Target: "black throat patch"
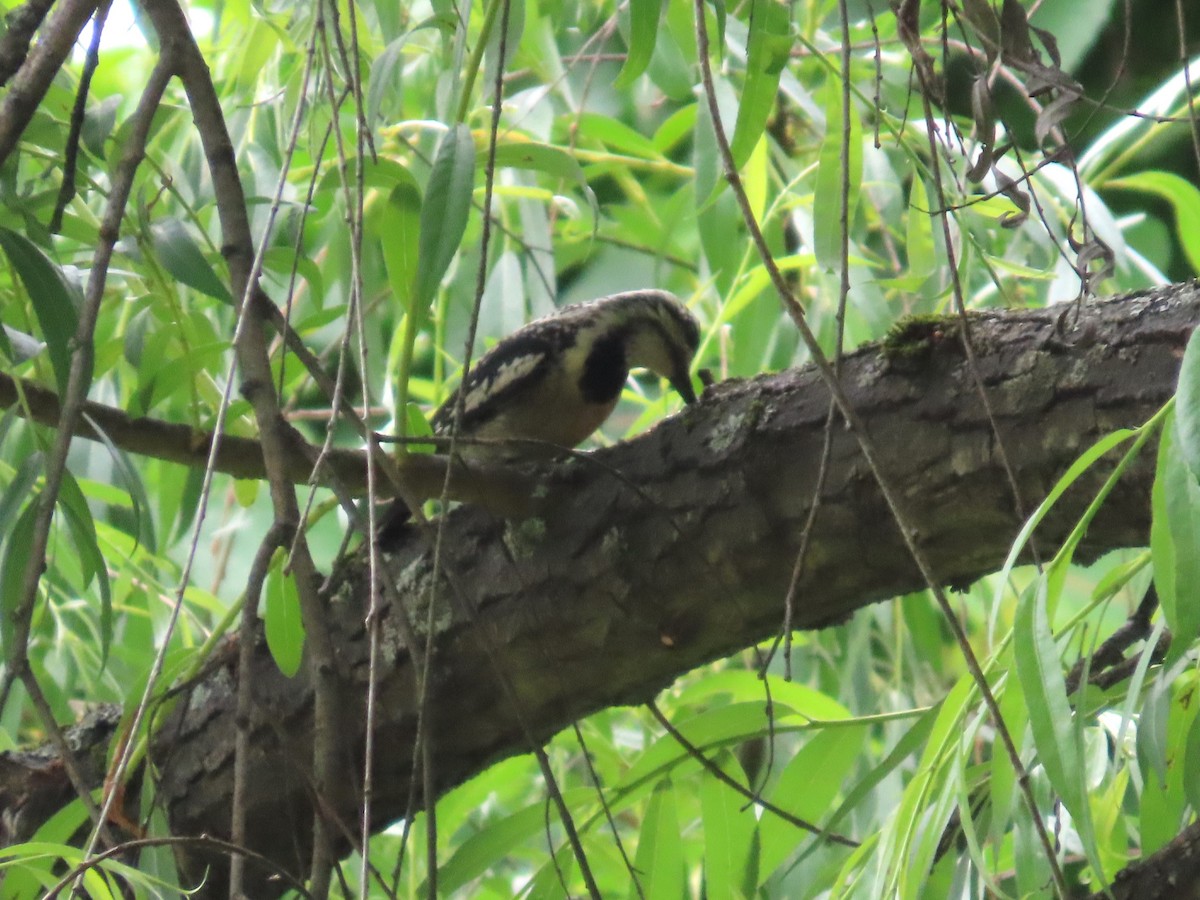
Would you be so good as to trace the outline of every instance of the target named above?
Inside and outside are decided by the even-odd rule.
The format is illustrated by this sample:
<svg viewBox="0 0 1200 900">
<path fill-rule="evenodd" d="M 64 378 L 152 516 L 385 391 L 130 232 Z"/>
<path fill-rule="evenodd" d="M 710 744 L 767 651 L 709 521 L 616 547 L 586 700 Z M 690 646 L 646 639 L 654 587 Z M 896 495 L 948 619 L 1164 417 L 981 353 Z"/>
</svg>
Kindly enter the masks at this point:
<svg viewBox="0 0 1200 900">
<path fill-rule="evenodd" d="M 590 403 L 607 403 L 617 399 L 628 377 L 629 371 L 625 351 L 625 335 L 619 332 L 606 335 L 595 342 L 588 355 L 579 382 L 579 389 L 584 399 Z"/>
</svg>

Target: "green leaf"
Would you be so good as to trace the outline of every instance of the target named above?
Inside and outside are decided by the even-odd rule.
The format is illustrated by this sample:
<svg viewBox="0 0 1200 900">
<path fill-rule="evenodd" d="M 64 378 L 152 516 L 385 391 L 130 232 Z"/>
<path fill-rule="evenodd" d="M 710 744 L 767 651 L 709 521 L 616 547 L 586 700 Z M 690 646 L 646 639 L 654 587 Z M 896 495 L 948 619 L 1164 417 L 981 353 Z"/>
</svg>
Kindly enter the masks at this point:
<svg viewBox="0 0 1200 900">
<path fill-rule="evenodd" d="M 752 897 L 758 883 L 755 847 L 758 821 L 754 808 L 747 805 L 742 795 L 707 771 L 702 776 L 700 788 L 701 814 L 704 830 L 704 876 L 707 896 L 733 899 Z M 713 763 L 734 780 L 745 787 L 747 778 L 732 753 L 724 751 L 714 756 Z"/>
<path fill-rule="evenodd" d="M 934 270 L 936 261 L 931 212 L 927 194 L 923 180 L 919 175 L 914 175 L 910 195 L 908 212 L 906 218 L 906 244 L 909 274 L 923 282 Z"/>
<path fill-rule="evenodd" d="M 1179 451 L 1195 479 L 1200 477 L 1200 328 L 1191 333 L 1182 361 L 1177 392 L 1175 412 L 1176 421 L 1175 428 L 1179 443 Z"/>
<path fill-rule="evenodd" d="M 658 33 L 659 22 L 664 0 L 629 0 L 629 27 L 628 50 L 625 61 L 613 84 L 613 88 L 620 90 L 627 87 L 644 72 L 652 57 Z"/>
<path fill-rule="evenodd" d="M 844 705 L 828 695 L 802 683 L 788 681 L 773 675 L 766 686 L 758 672 L 741 669 L 727 669 L 707 674 L 705 678 L 681 689 L 676 698 L 678 708 L 709 706 L 713 697 L 726 697 L 738 703 L 763 704 L 768 691 L 773 703 L 781 708 L 782 713 L 796 712 L 811 720 L 826 722 L 849 720 L 852 715 Z"/>
<path fill-rule="evenodd" d="M 425 437 L 430 437 L 434 434 L 426 416 L 419 405 L 415 403 L 408 403 L 405 408 L 406 412 L 406 427 L 404 433 L 409 439 Z M 432 444 L 412 443 L 406 446 L 406 452 L 412 453 L 431 454 L 436 453 L 436 447 Z"/>
<path fill-rule="evenodd" d="M 25 236 L 7 228 L 0 227 L 0 244 L 29 295 L 46 343 L 60 396 L 66 393 L 71 365 L 71 344 L 78 326 L 77 306 L 81 301 L 78 292 L 59 267 Z M 87 372 L 83 387 L 84 394 L 91 383 L 92 372 Z"/>
<path fill-rule="evenodd" d="M 1033 734 L 1039 753 L 1039 759 L 1051 782 L 1073 813 L 1083 802 L 1082 786 L 1078 779 L 1082 769 L 1082 756 L 1074 723 L 1074 715 L 1067 697 L 1060 659 L 1046 616 L 1045 601 L 1045 580 L 1041 578 L 1024 591 L 1019 602 L 1014 629 L 1014 650 L 1017 672 L 1027 701 Z"/>
<path fill-rule="evenodd" d="M 216 273 L 185 226 L 176 218 L 164 218 L 154 223 L 150 229 L 151 240 L 157 257 L 165 269 L 180 282 L 206 295 L 226 303 L 232 303 L 233 299 L 223 281 Z"/>
<path fill-rule="evenodd" d="M 40 354 L 45 348 L 45 343 L 28 334 L 5 325 L 0 327 L 0 351 L 10 363 L 17 364 L 24 362 Z"/>
<path fill-rule="evenodd" d="M 549 175 L 569 180 L 578 185 L 589 198 L 594 206 L 595 201 L 582 168 L 574 156 L 557 146 L 531 141 L 518 141 L 510 138 L 496 147 L 495 158 L 496 166 L 540 171 Z M 480 156 L 481 164 L 487 158 Z"/>
<path fill-rule="evenodd" d="M 301 662 L 305 635 L 298 595 L 293 574 L 283 572 L 284 550 L 278 550 L 273 560 L 266 583 L 266 601 L 264 607 L 264 628 L 268 647 L 280 671 L 287 677 L 295 676 Z"/>
<path fill-rule="evenodd" d="M 696 126 L 699 105 L 695 103 L 689 103 L 671 114 L 658 128 L 653 137 L 652 144 L 654 151 L 660 155 L 666 155 L 693 133 Z"/>
<path fill-rule="evenodd" d="M 1016 772 L 1008 753 L 994 752 L 991 763 L 991 776 L 988 783 L 992 807 L 990 829 L 993 840 L 1001 841 L 1010 824 L 1014 804 L 1019 803 L 1016 781 Z M 998 698 L 1002 718 L 1020 753 L 1022 751 L 1029 715 L 1015 662 L 1010 666 L 1011 676 L 1006 680 L 1003 695 Z"/>
<path fill-rule="evenodd" d="M 1029 721 L 1040 762 L 1051 784 L 1071 814 L 1089 860 L 1098 872 L 1102 872 L 1092 826 L 1087 794 L 1081 738 L 1074 712 L 1068 699 L 1061 661 L 1047 617 L 1047 578 L 1041 576 L 1021 595 L 1015 619 L 1013 648 L 1017 671 L 1028 709 Z"/>
<path fill-rule="evenodd" d="M 854 107 L 852 96 L 848 133 L 843 132 L 841 81 L 831 76 L 825 83 L 826 103 L 826 132 L 820 148 L 813 203 L 814 235 L 814 249 L 818 263 L 823 269 L 833 272 L 840 271 L 842 238 L 841 234 L 843 167 L 842 161 L 843 145 L 848 142 L 847 169 L 845 176 L 849 184 L 846 214 L 847 228 L 852 227 L 862 180 L 862 140 L 860 119 Z"/>
<path fill-rule="evenodd" d="M 727 747 L 754 738 L 769 734 L 771 726 L 766 717 L 764 702 L 734 703 L 705 711 L 676 723 L 676 727 L 694 747 L 707 751 Z M 631 790 L 641 782 L 665 775 L 677 767 L 684 765 L 698 765 L 672 735 L 666 734 L 647 747 L 614 787 L 615 791 Z M 778 704 L 775 709 L 774 732 L 778 734 L 806 729 L 809 719 L 789 712 L 783 713 Z"/>
<path fill-rule="evenodd" d="M 372 62 L 368 80 L 367 103 L 367 121 L 373 125 L 379 124 L 379 117 L 385 101 L 390 98 L 395 105 L 397 98 L 402 97 L 404 59 L 402 53 L 411 32 L 395 38 Z"/>
<path fill-rule="evenodd" d="M 546 813 L 546 802 L 541 798 L 509 815 L 490 819 L 477 831 L 458 845 L 450 859 L 440 866 L 438 872 L 438 888 L 447 896 L 478 878 L 494 866 L 501 865 L 514 850 L 545 831 Z M 569 808 L 575 810 L 596 797 L 592 788 L 577 788 L 565 791 L 563 797 Z"/>
<path fill-rule="evenodd" d="M 740 167 L 743 185 L 749 206 L 756 221 L 761 225 L 769 202 L 769 190 L 770 166 L 768 141 L 764 135 L 757 143 L 743 166 Z"/>
<path fill-rule="evenodd" d="M 36 500 L 31 500 L 18 517 L 7 539 L 3 560 L 0 564 L 0 634 L 7 658 L 14 652 L 14 619 L 23 589 L 24 576 L 29 562 L 29 551 L 32 544 L 33 530 L 37 504 Z"/>
<path fill-rule="evenodd" d="M 1173 233 L 1182 245 L 1189 264 L 1194 274 L 1200 274 L 1200 191 L 1193 182 L 1173 173 L 1162 171 L 1148 171 L 1106 181 L 1104 186 L 1150 193 L 1167 202 L 1174 212 L 1177 227 Z"/>
<path fill-rule="evenodd" d="M 2 541 L 15 517 L 41 474 L 44 463 L 43 453 L 37 452 L 26 457 L 18 467 L 0 499 L 0 541 Z"/>
<path fill-rule="evenodd" d="M 647 898 L 680 898 L 684 896 L 686 883 L 681 835 L 674 787 L 670 779 L 663 779 L 655 785 L 642 822 L 634 865 L 639 875 L 642 891 Z M 631 896 L 637 897 L 636 890 L 631 890 Z"/>
<path fill-rule="evenodd" d="M 766 124 L 774 107 L 782 70 L 790 57 L 793 41 L 789 18 L 789 6 L 770 0 L 751 0 L 745 81 L 740 96 L 737 121 L 730 142 L 732 155 L 737 169 L 742 167 L 763 135 Z"/>
<path fill-rule="evenodd" d="M 367 234 L 380 241 L 390 287 L 397 301 L 407 313 L 417 312 L 417 328 L 422 328 L 427 320 L 428 304 L 415 304 L 414 286 L 418 269 L 421 208 L 422 204 L 420 191 L 415 179 L 406 169 L 404 176 L 391 190 L 386 197 L 377 199 L 368 209 L 365 223 Z"/>
<path fill-rule="evenodd" d="M 1195 476 L 1185 465 L 1180 453 L 1182 441 L 1178 418 L 1175 428 L 1164 426 L 1160 441 L 1155 482 L 1152 488 L 1151 555 L 1154 571 L 1154 580 L 1164 615 L 1172 632 L 1171 648 L 1168 653 L 1167 666 L 1187 651 L 1200 631 L 1200 606 L 1196 602 L 1200 585 L 1200 489 Z"/>
<path fill-rule="evenodd" d="M 475 150 L 469 128 L 464 124 L 458 124 L 444 135 L 436 154 L 420 216 L 419 258 L 414 302 L 426 306 L 432 302 L 440 282 L 456 252 L 464 234 L 470 208 L 475 172 Z"/>
<path fill-rule="evenodd" d="M 701 214 L 711 206 L 717 195 L 723 191 L 726 182 L 709 103 L 704 99 L 699 104 L 694 135 L 695 196 L 697 212 Z M 726 79 L 714 75 L 714 91 L 722 125 L 726 134 L 730 134 L 730 124 L 735 118 L 737 95 L 734 89 Z"/>
<path fill-rule="evenodd" d="M 912 755 L 925 744 L 940 714 L 940 706 L 934 706 L 924 711 L 906 732 L 902 735 L 886 758 L 863 776 L 846 795 L 836 812 L 827 821 L 825 827 L 831 830 L 836 830 L 843 818 L 856 808 L 861 802 L 869 796 L 880 782 L 899 767 L 907 764 Z"/>
<path fill-rule="evenodd" d="M 1182 661 L 1174 667 L 1163 671 L 1147 697 L 1138 731 L 1138 755 L 1141 769 L 1144 774 L 1140 811 L 1140 827 L 1143 852 L 1151 853 L 1170 842 L 1178 834 L 1188 802 L 1184 771 L 1188 762 L 1187 738 L 1193 734 L 1194 724 L 1200 705 L 1197 695 L 1200 690 L 1196 674 Z"/>
<path fill-rule="evenodd" d="M 86 500 L 76 480 L 69 471 L 64 471 L 57 503 L 64 511 L 66 520 L 85 580 L 84 588 L 95 579 L 99 588 L 101 597 L 100 625 L 101 647 L 101 666 L 105 663 L 111 643 L 113 625 L 111 590 L 106 563 L 98 544 L 95 524 Z"/>
<path fill-rule="evenodd" d="M 774 804 L 811 823 L 818 825 L 830 820 L 835 800 L 842 791 L 842 783 L 857 761 L 870 730 L 867 724 L 853 724 L 823 730 L 814 735 L 787 763 L 768 797 Z M 763 812 L 761 824 L 761 881 L 765 879 L 794 852 L 798 844 L 811 839 L 811 833 L 802 830 L 768 812 Z"/>
<path fill-rule="evenodd" d="M 12 862 L 0 858 L 0 870 L 3 874 L 5 897 L 29 897 L 40 896 L 58 880 L 52 873 L 62 860 L 61 856 L 49 851 L 51 845 L 65 846 L 71 838 L 88 820 L 88 813 L 81 800 L 77 798 L 57 811 L 38 828 L 33 840 L 17 848 L 4 848 L 6 854 L 15 849 Z M 71 848 L 72 852 L 79 854 L 78 848 Z"/>
<path fill-rule="evenodd" d="M 134 518 L 134 532 L 138 543 L 145 543 L 151 553 L 156 553 L 156 536 L 150 514 L 149 499 L 138 468 L 131 463 L 127 455 L 118 448 L 99 424 L 86 413 L 82 413 L 83 420 L 87 422 L 95 435 L 106 447 L 119 478 L 125 484 L 132 507 Z"/>
<path fill-rule="evenodd" d="M 1138 435 L 1135 429 L 1119 429 L 1098 440 L 1074 461 L 1023 526 L 1012 546 L 996 581 L 997 585 L 996 604 L 1000 603 L 1010 573 L 1018 558 L 1036 527 L 1049 512 L 1069 487 L 1089 469 L 1113 448 Z"/>
</svg>

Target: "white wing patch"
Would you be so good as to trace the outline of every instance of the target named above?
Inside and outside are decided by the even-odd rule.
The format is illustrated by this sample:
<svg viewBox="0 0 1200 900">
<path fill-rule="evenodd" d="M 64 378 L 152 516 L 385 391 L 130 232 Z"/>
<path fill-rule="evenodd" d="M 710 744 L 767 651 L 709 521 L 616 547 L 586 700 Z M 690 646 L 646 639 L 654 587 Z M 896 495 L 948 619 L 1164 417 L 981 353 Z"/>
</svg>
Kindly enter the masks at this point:
<svg viewBox="0 0 1200 900">
<path fill-rule="evenodd" d="M 506 361 L 497 367 L 490 377 L 473 385 L 465 397 L 465 412 L 471 412 L 477 409 L 491 398 L 503 393 L 509 386 L 524 379 L 544 361 L 546 353 L 528 353 Z"/>
</svg>

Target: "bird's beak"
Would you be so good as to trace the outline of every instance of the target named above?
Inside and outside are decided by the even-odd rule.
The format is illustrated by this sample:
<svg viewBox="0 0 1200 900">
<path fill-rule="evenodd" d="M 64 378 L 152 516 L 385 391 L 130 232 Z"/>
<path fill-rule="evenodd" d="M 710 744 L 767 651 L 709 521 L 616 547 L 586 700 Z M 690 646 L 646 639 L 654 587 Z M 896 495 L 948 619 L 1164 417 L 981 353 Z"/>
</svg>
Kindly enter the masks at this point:
<svg viewBox="0 0 1200 900">
<path fill-rule="evenodd" d="M 697 399 L 693 386 L 691 378 L 686 368 L 669 380 L 671 384 L 687 404 L 695 403 Z"/>
</svg>

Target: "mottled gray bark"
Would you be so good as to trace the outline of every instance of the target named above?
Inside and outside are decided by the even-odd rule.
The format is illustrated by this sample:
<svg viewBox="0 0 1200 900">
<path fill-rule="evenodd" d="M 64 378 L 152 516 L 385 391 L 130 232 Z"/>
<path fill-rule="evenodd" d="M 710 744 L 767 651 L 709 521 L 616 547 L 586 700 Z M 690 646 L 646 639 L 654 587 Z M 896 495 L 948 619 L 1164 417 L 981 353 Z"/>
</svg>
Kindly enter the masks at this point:
<svg viewBox="0 0 1200 900">
<path fill-rule="evenodd" d="M 438 791 L 455 786 L 500 758 L 528 750 L 517 716 L 540 741 L 597 708 L 646 701 L 683 672 L 779 632 L 785 592 L 815 483 L 829 398 L 814 372 L 808 369 L 717 385 L 701 402 L 634 441 L 544 470 L 545 497 L 536 518 L 504 522 L 480 508 L 462 508 L 445 520 L 444 558 L 451 579 L 438 581 L 434 642 L 433 726 Z M 971 332 L 983 381 L 1027 511 L 1032 509 L 1081 451 L 1105 433 L 1146 421 L 1172 393 L 1183 347 L 1200 314 L 1200 295 L 1192 286 L 1085 307 L 972 315 Z M 886 353 L 873 346 L 853 354 L 843 367 L 847 388 L 901 493 L 920 540 L 944 584 L 964 583 L 999 567 L 1021 523 L 954 322 L 916 325 Z M 866 604 L 922 587 L 851 434 L 837 427 L 826 488 L 795 610 L 796 628 L 811 628 L 842 620 Z M 303 772 L 314 727 L 307 684 L 282 678 L 264 652 L 253 676 L 259 703 L 251 816 L 257 849 L 302 873 L 308 801 Z M 199 684 L 178 727 L 162 734 L 163 797 L 178 832 L 222 834 L 228 823 L 235 673 L 225 668 Z M 415 718 L 413 675 L 392 611 L 385 620 L 375 815 L 381 825 L 402 814 L 408 797 Z M 321 724 L 345 734 L 347 780 L 357 780 L 367 653 L 362 629 L 364 558 L 344 565 L 332 602 L 346 692 L 342 722 Z M 1108 500 L 1080 549 L 1084 557 L 1146 541 L 1152 454 L 1147 455 Z M 388 554 L 393 578 L 417 623 L 426 621 L 431 578 L 430 554 L 418 536 Z M 1108 466 L 1070 491 L 1037 535 L 1048 548 L 1071 528 Z M 498 662 L 518 694 L 517 709 L 507 700 L 495 671 Z M 348 806 L 338 811 L 349 828 L 356 817 Z"/>
<path fill-rule="evenodd" d="M 445 572 L 436 589 L 431 709 L 438 792 L 454 787 L 497 760 L 529 749 L 520 722 L 541 741 L 592 710 L 649 700 L 680 673 L 770 637 L 782 627 L 784 597 L 816 479 L 830 397 L 811 369 L 716 385 L 692 407 L 637 440 L 540 471 L 544 491 L 536 517 L 504 522 L 482 508 L 461 508 L 446 518 L 443 542 Z M 1200 318 L 1200 294 L 1192 284 L 1081 308 L 983 313 L 969 320 L 978 367 L 1027 511 L 1032 510 L 1081 451 L 1111 430 L 1145 422 L 1172 394 L 1185 341 Z M 918 539 L 944 584 L 966 583 L 1000 566 L 1021 523 L 955 322 L 914 324 L 886 350 L 870 346 L 848 357 L 843 368 L 846 387 L 901 495 Z M 367 650 L 363 625 L 365 554 L 344 564 L 329 599 L 344 695 L 339 722 L 314 724 L 308 678 L 285 679 L 260 647 L 251 676 L 255 692 L 248 829 L 256 849 L 296 873 L 304 873 L 311 808 L 306 771 L 314 728 L 334 728 L 342 736 L 347 791 L 329 802 L 352 834 L 361 757 Z M 923 587 L 850 432 L 836 427 L 829 473 L 795 610 L 795 627 L 812 628 L 843 620 L 861 606 Z M 227 833 L 235 737 L 233 652 L 193 686 L 156 742 L 161 794 L 176 834 Z M 380 827 L 404 813 L 410 788 L 416 707 L 413 671 L 392 609 L 384 619 L 374 814 Z M 1083 541 L 1081 558 L 1146 542 L 1154 454 L 1148 452 L 1115 490 Z M 424 635 L 433 569 L 425 542 L 416 534 L 387 553 L 391 578 Z M 1052 548 L 1073 525 L 1109 467 L 1106 463 L 1068 492 L 1037 534 L 1041 547 Z M 208 890 L 223 891 L 222 861 L 191 859 L 194 866 L 212 862 Z M 273 892 L 251 866 L 248 875 L 255 897 Z M 501 688 L 497 664 L 518 694 L 515 708 Z"/>
</svg>

